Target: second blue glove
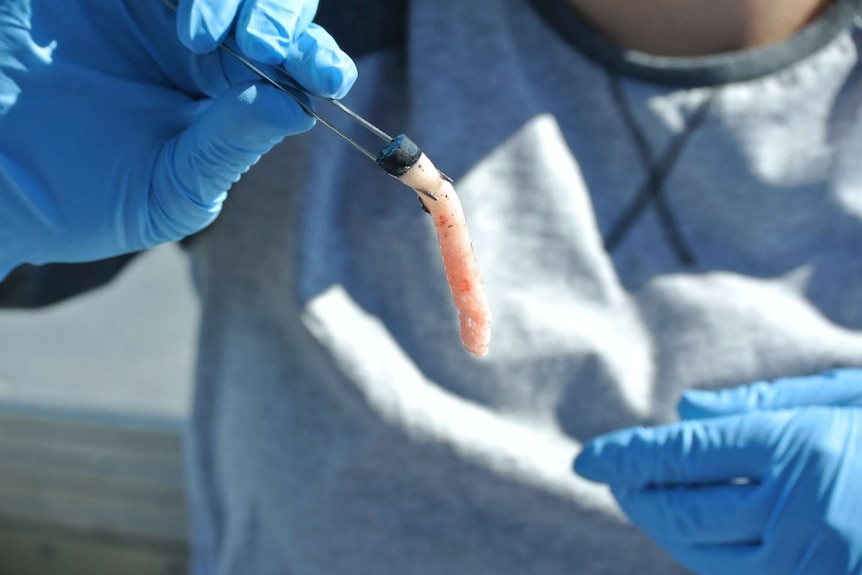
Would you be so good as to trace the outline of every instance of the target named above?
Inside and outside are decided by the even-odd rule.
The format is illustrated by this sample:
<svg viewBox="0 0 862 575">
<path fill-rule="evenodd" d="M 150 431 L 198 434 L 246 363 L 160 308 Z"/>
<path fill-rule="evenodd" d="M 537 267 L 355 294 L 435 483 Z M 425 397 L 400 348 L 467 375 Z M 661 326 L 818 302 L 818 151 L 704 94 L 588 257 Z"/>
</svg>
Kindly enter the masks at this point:
<svg viewBox="0 0 862 575">
<path fill-rule="evenodd" d="M 818 376 L 763 383 L 724 392 L 689 392 L 679 404 L 683 423 L 653 428 L 629 429 L 599 437 L 586 445 L 575 463 L 575 470 L 586 478 L 608 484 L 626 515 L 669 553 L 699 575 L 860 575 L 862 570 L 862 370 L 843 370 Z"/>
</svg>

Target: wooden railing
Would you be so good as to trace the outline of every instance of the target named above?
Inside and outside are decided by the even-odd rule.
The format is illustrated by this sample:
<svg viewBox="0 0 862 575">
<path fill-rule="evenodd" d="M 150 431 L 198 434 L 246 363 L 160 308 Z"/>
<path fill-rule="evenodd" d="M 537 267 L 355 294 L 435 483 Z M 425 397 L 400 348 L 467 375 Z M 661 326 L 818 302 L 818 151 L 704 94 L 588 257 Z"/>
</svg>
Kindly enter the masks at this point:
<svg viewBox="0 0 862 575">
<path fill-rule="evenodd" d="M 110 415 L 71 410 L 0 404 L 0 575 L 185 575 L 188 571 L 187 527 L 183 473 L 182 422 L 137 416 Z"/>
</svg>

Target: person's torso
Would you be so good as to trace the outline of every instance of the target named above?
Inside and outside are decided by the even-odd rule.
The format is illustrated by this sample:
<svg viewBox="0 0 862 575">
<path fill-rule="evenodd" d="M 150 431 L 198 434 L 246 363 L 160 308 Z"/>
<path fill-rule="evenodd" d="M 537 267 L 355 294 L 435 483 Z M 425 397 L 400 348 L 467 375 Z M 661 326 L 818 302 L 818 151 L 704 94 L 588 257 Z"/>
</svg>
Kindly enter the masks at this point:
<svg viewBox="0 0 862 575">
<path fill-rule="evenodd" d="M 801 61 L 761 78 L 709 87 L 668 87 L 609 72 L 566 42 L 524 0 L 411 3 L 406 49 L 394 46 L 359 58 L 360 79 L 344 102 L 388 131 L 408 133 L 456 183 L 494 314 L 490 354 L 479 360 L 463 351 L 432 224 L 411 192 L 321 126 L 281 144 L 236 185 L 219 220 L 192 247 L 204 315 L 191 466 L 202 545 L 218 558 L 220 573 L 351 573 L 516 573 L 665 574 L 683 572 L 621 518 L 606 490 L 581 481 L 570 468 L 581 443 L 610 429 L 670 421 L 682 389 L 726 386 L 862 363 L 862 265 L 862 132 L 856 34 L 844 33 Z M 256 563 L 264 549 L 273 559 Z"/>
</svg>

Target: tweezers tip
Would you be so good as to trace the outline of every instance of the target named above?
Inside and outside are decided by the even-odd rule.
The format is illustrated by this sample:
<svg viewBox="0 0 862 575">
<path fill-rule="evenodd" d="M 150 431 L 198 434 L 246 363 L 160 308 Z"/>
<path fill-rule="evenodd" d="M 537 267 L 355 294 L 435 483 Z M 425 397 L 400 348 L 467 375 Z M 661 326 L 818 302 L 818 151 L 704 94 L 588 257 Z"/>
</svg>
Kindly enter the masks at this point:
<svg viewBox="0 0 862 575">
<path fill-rule="evenodd" d="M 428 191 L 416 188 L 416 191 L 421 194 L 429 198 L 434 201 L 439 201 L 437 197 L 435 195 Z"/>
</svg>

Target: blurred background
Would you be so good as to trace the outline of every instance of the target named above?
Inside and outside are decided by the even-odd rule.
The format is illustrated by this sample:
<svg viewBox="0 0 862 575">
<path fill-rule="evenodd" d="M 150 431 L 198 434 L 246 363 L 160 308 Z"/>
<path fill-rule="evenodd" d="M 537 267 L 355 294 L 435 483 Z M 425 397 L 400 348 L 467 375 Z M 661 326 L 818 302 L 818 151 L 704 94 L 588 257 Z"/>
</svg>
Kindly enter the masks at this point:
<svg viewBox="0 0 862 575">
<path fill-rule="evenodd" d="M 108 285 L 49 307 L 29 310 L 0 310 L 0 575 L 115 575 L 177 575 L 187 573 L 188 561 L 182 455 L 182 429 L 189 410 L 198 314 L 185 257 L 177 245 L 167 245 L 137 257 Z"/>
</svg>

